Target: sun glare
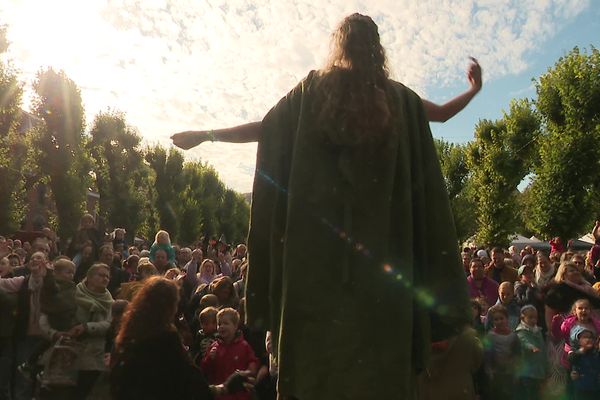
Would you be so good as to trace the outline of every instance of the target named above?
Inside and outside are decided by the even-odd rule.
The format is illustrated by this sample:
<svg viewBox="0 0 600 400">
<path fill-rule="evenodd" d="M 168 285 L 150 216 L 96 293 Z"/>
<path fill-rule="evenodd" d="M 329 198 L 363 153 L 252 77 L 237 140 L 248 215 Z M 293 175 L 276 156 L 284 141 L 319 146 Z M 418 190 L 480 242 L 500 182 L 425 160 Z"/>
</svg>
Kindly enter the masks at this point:
<svg viewBox="0 0 600 400">
<path fill-rule="evenodd" d="M 11 43 L 10 51 L 18 54 L 20 59 L 24 58 L 28 60 L 27 64 L 36 71 L 22 71 L 28 74 L 35 73 L 39 68 L 51 67 L 64 70 L 71 75 L 78 75 L 98 72 L 88 70 L 93 63 L 86 60 L 90 47 L 96 46 L 101 39 L 101 33 L 97 8 L 93 6 L 97 2 L 79 1 L 55 1 L 31 1 L 19 2 L 14 8 L 11 20 L 7 21 L 8 25 L 8 38 Z"/>
</svg>

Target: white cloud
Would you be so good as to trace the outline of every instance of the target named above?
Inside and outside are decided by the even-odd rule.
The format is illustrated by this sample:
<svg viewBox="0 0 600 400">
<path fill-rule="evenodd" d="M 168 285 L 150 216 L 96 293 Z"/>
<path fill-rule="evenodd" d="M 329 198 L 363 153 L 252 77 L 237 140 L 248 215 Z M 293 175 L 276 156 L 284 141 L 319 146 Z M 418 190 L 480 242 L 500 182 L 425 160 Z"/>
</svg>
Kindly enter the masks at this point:
<svg viewBox="0 0 600 400">
<path fill-rule="evenodd" d="M 0 20 L 8 23 L 11 46 L 9 56 L 22 72 L 24 82 L 30 82 L 40 67 L 50 65 L 63 69 L 80 86 L 89 121 L 100 110 L 112 107 L 125 111 L 131 124 L 137 127 L 148 141 L 168 144 L 168 135 L 179 130 L 220 127 L 260 119 L 270 107 L 310 70 L 321 66 L 327 53 L 330 33 L 343 16 L 356 11 L 371 15 L 378 23 L 394 77 L 422 93 L 463 79 L 467 55 L 477 56 L 484 67 L 487 81 L 527 69 L 529 54 L 548 41 L 557 30 L 589 6 L 587 0 L 541 0 L 524 2 L 513 0 L 366 1 L 352 0 L 309 1 L 177 0 L 34 1 L 6 0 L 0 6 Z M 250 191 L 256 145 L 204 144 L 186 154 L 192 158 L 200 158 L 215 166 L 221 177 L 230 187 L 242 191 Z"/>
</svg>

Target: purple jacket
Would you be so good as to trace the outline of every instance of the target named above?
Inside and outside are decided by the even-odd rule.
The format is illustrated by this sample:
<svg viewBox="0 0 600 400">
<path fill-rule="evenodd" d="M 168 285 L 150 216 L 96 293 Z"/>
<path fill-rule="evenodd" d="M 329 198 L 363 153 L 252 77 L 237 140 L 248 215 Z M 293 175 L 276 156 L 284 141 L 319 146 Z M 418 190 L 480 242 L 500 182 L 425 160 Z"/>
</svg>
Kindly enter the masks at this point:
<svg viewBox="0 0 600 400">
<path fill-rule="evenodd" d="M 489 307 L 497 303 L 498 297 L 498 290 L 499 284 L 493 280 L 487 277 L 484 277 L 482 283 L 481 288 L 478 288 L 475 283 L 475 281 L 472 276 L 467 277 L 467 281 L 469 292 L 469 298 L 479 298 L 484 297 Z"/>
</svg>

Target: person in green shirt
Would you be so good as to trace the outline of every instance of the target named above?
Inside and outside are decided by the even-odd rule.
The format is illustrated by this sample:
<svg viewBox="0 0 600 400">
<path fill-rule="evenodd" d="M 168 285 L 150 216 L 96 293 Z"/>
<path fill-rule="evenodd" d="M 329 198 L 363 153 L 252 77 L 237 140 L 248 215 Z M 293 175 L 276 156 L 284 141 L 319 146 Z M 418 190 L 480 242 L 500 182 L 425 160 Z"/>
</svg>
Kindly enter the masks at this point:
<svg viewBox="0 0 600 400">
<path fill-rule="evenodd" d="M 246 319 L 249 326 L 271 332 L 279 369 L 278 394 L 282 399 L 407 399 L 416 397 L 416 376 L 427 368 L 432 342 L 442 342 L 461 333 L 472 317 L 449 201 L 428 122 L 431 117 L 424 102 L 409 88 L 390 79 L 377 26 L 369 16 L 355 14 L 345 17 L 333 35 L 333 48 L 326 68 L 311 72 L 274 106 L 258 125 L 245 125 L 244 140 L 258 138 L 256 172 L 254 180 L 248 248 L 248 271 L 246 291 Z M 174 143 L 184 148 L 194 146 L 181 140 L 185 135 L 198 138 L 196 133 L 173 135 Z M 480 82 L 480 68 L 474 67 L 473 80 Z M 233 137 L 219 137 L 233 142 Z"/>
</svg>

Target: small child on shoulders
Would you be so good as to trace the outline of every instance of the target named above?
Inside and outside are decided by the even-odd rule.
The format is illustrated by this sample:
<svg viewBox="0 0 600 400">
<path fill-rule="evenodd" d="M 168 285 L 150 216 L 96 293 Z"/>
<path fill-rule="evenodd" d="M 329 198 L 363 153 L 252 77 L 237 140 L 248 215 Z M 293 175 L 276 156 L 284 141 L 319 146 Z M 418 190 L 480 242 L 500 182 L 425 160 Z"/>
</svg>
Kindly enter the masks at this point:
<svg viewBox="0 0 600 400">
<path fill-rule="evenodd" d="M 517 390 L 517 398 L 525 400 L 536 400 L 541 398 L 541 388 L 546 375 L 547 368 L 546 363 L 546 348 L 541 328 L 537 325 L 538 317 L 537 309 L 532 305 L 526 305 L 521 308 L 521 322 L 517 327 L 516 331 L 520 344 L 521 352 L 520 361 L 518 365 L 517 374 L 518 383 Z"/>
<path fill-rule="evenodd" d="M 207 378 L 208 382 L 215 385 L 221 384 L 234 372 L 238 370 L 243 371 L 249 371 L 252 376 L 256 376 L 258 361 L 250 345 L 245 341 L 238 328 L 239 324 L 239 315 L 237 311 L 231 308 L 224 308 L 217 313 L 217 329 L 219 337 L 217 341 L 213 343 L 209 350 L 201 362 L 201 368 Z M 234 394 L 226 395 L 217 397 L 216 400 L 251 400 L 251 394 L 247 392 L 241 392 Z"/>
<path fill-rule="evenodd" d="M 155 240 L 150 249 L 150 256 L 149 254 L 150 261 L 154 262 L 156 251 L 160 249 L 164 250 L 167 254 L 168 260 L 170 264 L 176 265 L 176 254 L 174 248 L 172 247 L 170 237 L 168 231 L 160 230 L 156 233 Z"/>
<path fill-rule="evenodd" d="M 585 327 L 578 325 L 571 330 L 571 343 L 572 351 L 569 352 L 568 358 L 571 368 L 570 376 L 573 383 L 573 400 L 595 400 L 600 399 L 600 353 L 598 347 L 598 339 L 596 334 L 591 330 Z"/>
</svg>

